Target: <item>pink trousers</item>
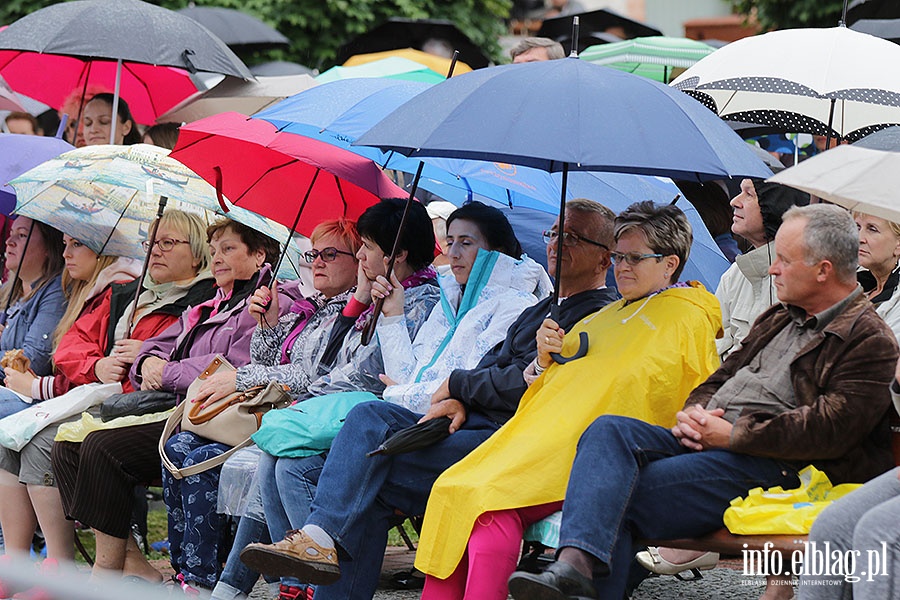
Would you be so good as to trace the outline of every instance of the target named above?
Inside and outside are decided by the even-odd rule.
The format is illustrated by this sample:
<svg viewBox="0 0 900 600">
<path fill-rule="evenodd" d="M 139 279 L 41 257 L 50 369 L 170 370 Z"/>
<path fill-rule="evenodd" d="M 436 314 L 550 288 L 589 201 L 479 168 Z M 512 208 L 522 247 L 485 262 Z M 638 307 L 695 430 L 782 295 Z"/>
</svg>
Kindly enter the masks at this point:
<svg viewBox="0 0 900 600">
<path fill-rule="evenodd" d="M 532 524 L 562 509 L 562 501 L 544 505 L 490 512 L 480 515 L 473 527 L 465 553 L 452 575 L 445 580 L 427 575 L 421 600 L 506 600 L 508 596 L 507 580 L 514 571 L 519 558 L 524 530 Z"/>
</svg>

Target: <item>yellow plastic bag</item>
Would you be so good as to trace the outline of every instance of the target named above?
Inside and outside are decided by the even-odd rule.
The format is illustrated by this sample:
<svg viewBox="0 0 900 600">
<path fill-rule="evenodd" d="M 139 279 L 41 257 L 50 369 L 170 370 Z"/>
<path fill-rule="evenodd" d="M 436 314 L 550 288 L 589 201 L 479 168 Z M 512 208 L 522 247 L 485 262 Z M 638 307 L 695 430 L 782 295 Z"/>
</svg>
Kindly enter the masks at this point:
<svg viewBox="0 0 900 600">
<path fill-rule="evenodd" d="M 812 523 L 821 511 L 833 501 L 858 488 L 862 484 L 843 484 L 833 487 L 826 474 L 812 466 L 808 466 L 798 473 L 802 485 L 798 488 L 784 491 L 780 486 L 765 490 L 758 488 L 751 489 L 746 498 L 736 497 L 724 514 L 724 524 L 732 534 L 745 535 L 779 535 L 808 534 Z"/>
<path fill-rule="evenodd" d="M 90 432 L 114 429 L 165 421 L 175 408 L 171 409 L 162 412 L 136 416 L 131 415 L 117 418 L 105 422 L 86 412 L 82 413 L 80 420 L 64 424 L 60 426 L 53 441 L 82 443 Z"/>
</svg>

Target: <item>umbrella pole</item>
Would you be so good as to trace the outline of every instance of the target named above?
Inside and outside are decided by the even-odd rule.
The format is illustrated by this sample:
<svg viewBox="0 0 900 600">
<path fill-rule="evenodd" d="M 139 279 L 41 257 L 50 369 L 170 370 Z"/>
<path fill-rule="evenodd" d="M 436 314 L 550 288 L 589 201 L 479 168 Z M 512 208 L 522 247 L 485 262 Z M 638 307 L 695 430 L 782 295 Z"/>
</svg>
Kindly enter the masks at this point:
<svg viewBox="0 0 900 600">
<path fill-rule="evenodd" d="M 12 282 L 9 293 L 6 299 L 5 306 L 0 316 L 0 326 L 5 326 L 7 321 L 8 313 L 11 303 L 16 281 L 20 279 L 20 274 L 24 257 L 29 245 L 35 225 L 34 219 L 33 218 L 20 256 L 19 263 L 16 269 Z"/>
<path fill-rule="evenodd" d="M 458 60 L 459 54 L 459 50 L 454 50 L 448 70 L 446 78 L 447 79 L 451 78 L 455 69 L 456 64 Z"/>
<path fill-rule="evenodd" d="M 578 48 L 578 38 L 579 34 L 580 22 L 579 16 L 575 15 L 577 16 L 573 16 L 572 29 L 572 45 L 569 57 L 572 58 L 578 58 L 579 53 Z"/>
<path fill-rule="evenodd" d="M 836 102 L 836 98 L 832 98 L 829 113 L 828 128 L 826 134 L 825 152 L 829 149 L 829 147 L 832 137 L 833 125 L 833 121 Z"/>
<path fill-rule="evenodd" d="M 127 332 L 128 332 L 127 338 L 131 336 L 134 319 L 138 304 L 139 298 L 143 290 L 143 283 L 148 270 L 150 257 L 153 251 L 159 222 L 164 212 L 168 199 L 166 196 L 160 196 L 157 216 L 152 225 L 149 234 L 149 242 L 150 246 L 143 263 L 138 285 L 132 303 L 132 307 L 128 322 Z"/>
<path fill-rule="evenodd" d="M 559 216 L 558 220 L 557 239 L 555 278 L 553 290 L 551 295 L 550 316 L 554 321 L 559 322 L 559 290 L 562 272 L 562 258 L 565 221 L 565 216 L 568 170 L 568 163 L 563 163 Z M 586 355 L 589 343 L 587 332 L 579 332 L 579 348 L 572 356 L 566 357 L 559 353 L 551 353 L 551 357 L 557 364 L 564 364 L 582 357 Z"/>
<path fill-rule="evenodd" d="M 391 253 L 385 274 L 385 278 L 389 281 L 391 276 L 396 256 L 399 251 L 399 247 L 401 238 L 406 225 L 408 213 L 413 202 L 418 186 L 422 171 L 425 163 L 420 161 L 412 185 L 407 202 L 404 208 Z M 361 344 L 368 345 L 374 335 L 376 325 L 384 302 L 384 298 L 379 298 L 375 303 L 372 319 L 367 323 L 362 333 Z"/>
<path fill-rule="evenodd" d="M 290 229 L 284 248 L 280 254 L 277 262 L 273 269 L 271 277 L 274 280 L 288 251 L 289 245 L 298 226 L 300 218 L 311 194 L 313 187 L 321 170 L 317 169 L 309 185 L 308 189 L 300 206 L 294 221 Z M 268 303 L 265 307 L 268 308 Z"/>
<path fill-rule="evenodd" d="M 846 27 L 847 14 L 848 10 L 848 0 L 843 0 L 842 13 L 838 26 L 841 27 Z"/>
<path fill-rule="evenodd" d="M 114 144 L 117 125 L 118 103 L 120 95 L 120 90 L 122 66 L 123 60 L 118 58 L 116 69 L 116 75 L 114 89 L 114 94 L 112 110 L 112 117 L 110 131 L 110 138 L 109 143 Z"/>
</svg>

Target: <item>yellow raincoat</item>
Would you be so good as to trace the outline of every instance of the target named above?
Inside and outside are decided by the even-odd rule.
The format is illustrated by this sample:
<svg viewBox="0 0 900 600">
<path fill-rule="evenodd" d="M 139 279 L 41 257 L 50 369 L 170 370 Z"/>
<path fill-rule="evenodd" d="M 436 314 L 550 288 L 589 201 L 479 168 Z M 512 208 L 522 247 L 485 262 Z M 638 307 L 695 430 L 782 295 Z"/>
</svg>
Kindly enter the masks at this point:
<svg viewBox="0 0 900 600">
<path fill-rule="evenodd" d="M 672 288 L 625 306 L 623 299 L 583 319 L 565 336 L 563 354 L 569 356 L 577 349 L 579 332 L 588 332 L 591 347 L 585 357 L 564 365 L 552 365 L 525 393 L 513 418 L 472 453 L 443 473 L 435 483 L 429 498 L 415 565 L 423 572 L 444 579 L 451 575 L 462 557 L 475 519 L 484 512 L 532 506 L 563 500 L 579 437 L 598 416 L 608 414 L 632 417 L 663 426 L 674 426 L 676 412 L 681 409 L 690 391 L 705 380 L 720 364 L 714 341 L 721 328 L 721 315 L 717 299 L 696 283 L 691 287 Z"/>
</svg>

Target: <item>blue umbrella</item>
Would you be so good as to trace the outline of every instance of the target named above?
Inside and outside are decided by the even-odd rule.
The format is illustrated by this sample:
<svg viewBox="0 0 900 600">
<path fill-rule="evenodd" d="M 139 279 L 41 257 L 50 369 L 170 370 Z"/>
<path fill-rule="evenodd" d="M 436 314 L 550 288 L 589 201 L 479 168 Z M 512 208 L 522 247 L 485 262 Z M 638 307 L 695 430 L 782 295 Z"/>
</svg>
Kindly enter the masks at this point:
<svg viewBox="0 0 900 600">
<path fill-rule="evenodd" d="M 482 69 L 455 77 L 417 95 L 360 137 L 356 143 L 396 151 L 411 157 L 430 156 L 507 162 L 562 174 L 558 227 L 563 230 L 568 171 L 605 171 L 651 175 L 698 181 L 727 177 L 767 177 L 770 171 L 739 137 L 710 110 L 678 91 L 650 80 L 578 60 L 568 59 Z"/>
<path fill-rule="evenodd" d="M 0 214 L 9 215 L 15 208 L 16 197 L 14 189 L 8 185 L 8 182 L 36 166 L 74 148 L 64 140 L 52 137 L 35 136 L 16 134 L 0 134 Z"/>
<path fill-rule="evenodd" d="M 349 145 L 379 121 L 405 102 L 433 86 L 427 83 L 382 79 L 351 79 L 328 83 L 306 90 L 257 113 L 253 117 L 269 121 L 281 130 L 319 139 L 354 151 L 390 169 L 414 174 L 421 161 L 425 163 L 419 187 L 458 205 L 473 199 L 498 203 L 504 207 L 517 207 L 506 211 L 529 254 L 547 266 L 540 233 L 552 225 L 553 219 L 544 215 L 556 213 L 561 189 L 561 175 L 512 164 L 449 158 L 432 158 L 410 159 L 398 153 L 383 152 L 376 147 Z M 680 191 L 669 180 L 628 174 L 606 173 L 577 174 L 572 173 L 566 199 L 581 197 L 598 199 L 618 213 L 637 200 L 652 200 L 659 203 L 669 203 Z M 694 210 L 695 245 L 709 241 L 714 250 L 711 254 L 706 248 L 694 248 L 684 274 L 714 290 L 728 263 L 716 247 Z M 682 207 L 693 208 L 683 201 Z"/>
</svg>

